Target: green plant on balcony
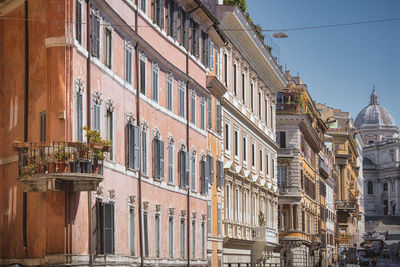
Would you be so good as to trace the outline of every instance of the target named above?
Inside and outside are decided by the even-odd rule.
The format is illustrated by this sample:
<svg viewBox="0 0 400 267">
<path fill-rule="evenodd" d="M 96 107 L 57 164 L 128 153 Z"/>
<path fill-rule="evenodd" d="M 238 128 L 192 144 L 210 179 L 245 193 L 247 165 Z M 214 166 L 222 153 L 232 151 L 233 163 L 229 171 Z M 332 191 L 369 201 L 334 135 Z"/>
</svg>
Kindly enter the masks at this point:
<svg viewBox="0 0 400 267">
<path fill-rule="evenodd" d="M 258 220 L 259 226 L 265 226 L 266 222 L 265 220 L 265 216 L 262 211 L 260 211 L 258 216 Z"/>
<path fill-rule="evenodd" d="M 55 153 L 55 157 L 57 160 L 57 172 L 64 172 L 66 169 L 68 163 L 67 162 L 70 158 L 70 154 L 67 150 L 66 142 L 62 141 L 59 146 L 58 149 Z"/>
<path fill-rule="evenodd" d="M 97 170 L 100 161 L 104 160 L 104 152 L 108 152 L 110 149 L 112 145 L 112 141 L 110 140 L 104 140 L 101 136 L 99 131 L 97 130 L 91 130 L 86 126 L 85 125 L 84 129 L 86 132 L 87 143 L 87 147 L 92 155 L 92 156 L 94 167 Z"/>
<path fill-rule="evenodd" d="M 38 167 L 37 163 L 33 162 L 34 163 L 31 163 L 27 165 L 22 167 L 21 170 L 22 174 L 25 175 L 31 175 L 35 173 Z"/>
</svg>

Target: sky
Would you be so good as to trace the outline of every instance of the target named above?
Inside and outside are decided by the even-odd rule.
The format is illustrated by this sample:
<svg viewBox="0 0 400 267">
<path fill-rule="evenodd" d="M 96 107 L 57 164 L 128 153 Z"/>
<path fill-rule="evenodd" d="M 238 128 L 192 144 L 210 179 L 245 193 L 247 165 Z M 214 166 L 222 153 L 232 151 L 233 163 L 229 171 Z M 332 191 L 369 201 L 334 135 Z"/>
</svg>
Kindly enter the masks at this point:
<svg viewBox="0 0 400 267">
<path fill-rule="evenodd" d="M 351 116 L 355 119 L 357 115 L 369 102 L 369 97 L 374 83 L 379 99 L 379 103 L 389 111 L 395 120 L 396 124 L 400 126 L 400 20 L 395 21 L 328 28 L 287 31 L 288 39 L 273 39 L 279 48 L 280 54 L 279 63 L 291 71 L 292 75 L 299 74 L 303 82 L 307 84 L 309 92 L 315 101 L 350 112 Z M 254 22 L 261 25 L 263 30 L 276 29 L 283 29 L 386 19 L 400 18 L 400 0 L 394 0 L 251 0 L 247 0 L 248 11 Z M 262 32 L 271 36 L 273 32 Z"/>
</svg>

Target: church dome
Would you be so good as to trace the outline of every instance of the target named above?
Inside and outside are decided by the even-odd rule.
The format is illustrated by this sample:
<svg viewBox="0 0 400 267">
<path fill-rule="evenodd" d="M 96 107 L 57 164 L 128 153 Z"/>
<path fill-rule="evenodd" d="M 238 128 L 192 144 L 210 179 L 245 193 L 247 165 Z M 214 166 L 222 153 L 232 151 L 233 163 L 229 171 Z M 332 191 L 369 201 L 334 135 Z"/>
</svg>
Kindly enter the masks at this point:
<svg viewBox="0 0 400 267">
<path fill-rule="evenodd" d="M 397 128 L 397 127 L 393 118 L 387 110 L 383 106 L 379 105 L 378 101 L 378 97 L 376 93 L 374 88 L 370 97 L 370 104 L 361 111 L 356 118 L 354 123 L 355 127 L 359 128 L 363 128 L 367 127 L 368 128 L 372 127 L 377 128 L 393 128 L 391 127 Z"/>
</svg>

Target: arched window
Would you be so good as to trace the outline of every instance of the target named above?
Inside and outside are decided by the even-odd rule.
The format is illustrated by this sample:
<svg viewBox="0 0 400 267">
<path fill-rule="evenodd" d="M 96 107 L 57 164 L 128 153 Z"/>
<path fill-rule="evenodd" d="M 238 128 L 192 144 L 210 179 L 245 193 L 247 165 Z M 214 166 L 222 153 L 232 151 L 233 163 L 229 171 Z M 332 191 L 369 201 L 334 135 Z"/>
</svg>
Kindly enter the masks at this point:
<svg viewBox="0 0 400 267">
<path fill-rule="evenodd" d="M 372 181 L 368 181 L 367 185 L 368 183 L 368 194 L 373 194 L 373 185 Z"/>
</svg>

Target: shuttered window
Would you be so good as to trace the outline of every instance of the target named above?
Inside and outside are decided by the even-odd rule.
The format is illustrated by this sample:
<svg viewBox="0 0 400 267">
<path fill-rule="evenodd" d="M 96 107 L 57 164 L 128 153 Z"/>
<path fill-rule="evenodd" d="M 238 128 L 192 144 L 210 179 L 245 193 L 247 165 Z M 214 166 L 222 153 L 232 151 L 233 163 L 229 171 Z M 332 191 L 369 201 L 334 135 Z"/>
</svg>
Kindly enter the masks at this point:
<svg viewBox="0 0 400 267">
<path fill-rule="evenodd" d="M 93 103 L 93 129 L 99 131 L 100 131 L 100 105 L 96 103 Z"/>
<path fill-rule="evenodd" d="M 210 156 L 209 154 L 207 157 L 208 161 L 209 171 L 209 183 L 212 184 L 214 183 L 214 157 Z"/>
<path fill-rule="evenodd" d="M 199 25 L 195 22 L 193 20 L 191 21 L 192 27 L 192 38 L 191 42 L 192 48 L 191 46 L 193 56 L 198 57 L 199 55 Z"/>
<path fill-rule="evenodd" d="M 109 110 L 107 110 L 106 120 L 107 126 L 107 133 L 106 131 L 107 136 L 107 140 L 112 142 L 111 145 L 110 152 L 109 150 L 108 156 L 110 160 L 113 160 L 113 141 L 113 126 L 114 128 L 113 121 L 113 112 Z"/>
<path fill-rule="evenodd" d="M 210 40 L 209 42 L 209 61 L 208 65 L 212 71 L 213 69 L 214 71 L 214 45 Z"/>
<path fill-rule="evenodd" d="M 247 139 L 244 135 L 243 137 L 243 161 L 246 162 L 247 162 Z"/>
<path fill-rule="evenodd" d="M 174 38 L 176 40 L 178 37 L 178 9 L 177 5 L 174 0 L 168 0 L 168 7 L 167 5 L 168 11 L 168 34 Z"/>
<path fill-rule="evenodd" d="M 153 20 L 155 24 L 157 24 L 162 30 L 164 27 L 164 0 L 154 0 L 153 11 Z"/>
<path fill-rule="evenodd" d="M 130 84 L 132 84 L 132 48 L 127 46 L 125 48 L 125 81 Z"/>
<path fill-rule="evenodd" d="M 222 120 L 221 122 L 222 113 L 221 106 L 219 102 L 217 102 L 216 105 L 216 129 L 217 133 L 219 133 L 220 134 L 222 130 Z"/>
<path fill-rule="evenodd" d="M 83 140 L 83 95 L 79 93 L 77 93 L 76 96 L 76 134 L 77 138 L 76 138 L 78 142 L 82 142 Z"/>
<path fill-rule="evenodd" d="M 212 233 L 212 205 L 211 201 L 208 202 L 207 219 L 208 219 L 207 223 L 208 235 L 211 235 Z"/>
<path fill-rule="evenodd" d="M 205 195 L 208 194 L 209 176 L 209 167 L 208 160 L 204 159 L 201 162 L 201 193 Z"/>
<path fill-rule="evenodd" d="M 237 93 L 237 64 L 234 64 L 233 67 L 233 86 L 234 94 L 236 97 Z"/>
<path fill-rule="evenodd" d="M 252 143 L 251 148 L 251 153 L 252 159 L 251 157 L 252 166 L 255 167 L 255 145 L 256 144 Z"/>
<path fill-rule="evenodd" d="M 92 56 L 99 58 L 100 54 L 99 55 L 100 45 L 100 18 L 94 15 L 92 15 Z"/>
<path fill-rule="evenodd" d="M 179 116 L 183 117 L 184 119 L 185 115 L 185 89 L 184 87 L 180 85 L 178 88 L 179 98 Z"/>
<path fill-rule="evenodd" d="M 192 259 L 195 259 L 196 255 L 196 221 L 194 220 L 192 220 L 192 249 L 191 248 L 192 254 Z"/>
<path fill-rule="evenodd" d="M 79 44 L 82 44 L 82 4 L 80 0 L 76 0 L 75 3 L 76 4 L 75 9 L 75 38 Z"/>
<path fill-rule="evenodd" d="M 246 102 L 246 92 L 245 94 L 246 88 L 246 80 L 245 73 L 242 73 L 242 100 L 244 105 Z"/>
<path fill-rule="evenodd" d="M 218 226 L 217 224 L 218 228 L 218 233 L 217 231 L 218 236 L 221 236 L 222 234 L 222 213 L 221 208 L 219 205 L 217 212 L 217 220 Z"/>
<path fill-rule="evenodd" d="M 169 258 L 173 258 L 174 256 L 174 217 L 170 216 L 169 218 L 168 216 L 168 254 Z"/>
<path fill-rule="evenodd" d="M 147 0 L 140 0 L 140 9 L 145 13 L 147 13 Z"/>
<path fill-rule="evenodd" d="M 215 74 L 218 79 L 220 79 L 220 53 L 218 49 L 219 48 L 215 49 Z"/>
<path fill-rule="evenodd" d="M 207 125 L 208 129 L 212 129 L 212 98 L 210 95 L 207 99 Z"/>
<path fill-rule="evenodd" d="M 180 221 L 180 256 L 183 258 L 187 257 L 186 256 L 186 226 L 185 219 L 181 218 Z"/>
<path fill-rule="evenodd" d="M 206 242 L 205 223 L 203 222 L 201 222 L 201 259 L 205 259 L 206 255 Z"/>
<path fill-rule="evenodd" d="M 159 70 L 158 65 L 154 64 L 152 68 L 152 97 L 153 101 L 154 101 L 158 102 L 159 88 Z"/>
<path fill-rule="evenodd" d="M 224 67 L 224 84 L 227 88 L 228 86 L 228 56 L 225 52 L 224 55 L 224 63 L 223 61 Z"/>
<path fill-rule="evenodd" d="M 130 253 L 133 256 L 137 255 L 136 254 L 136 218 L 135 207 L 130 207 L 129 210 L 129 235 Z"/>
<path fill-rule="evenodd" d="M 139 170 L 139 165 L 140 149 L 139 144 L 140 146 L 140 128 L 130 123 L 127 126 L 127 150 L 126 148 L 127 154 L 127 167 L 131 169 Z"/>
<path fill-rule="evenodd" d="M 250 97 L 251 99 L 250 98 L 251 107 L 251 111 L 254 111 L 254 84 L 252 81 L 251 86 Z"/>
<path fill-rule="evenodd" d="M 191 162 L 191 189 L 192 191 L 196 191 L 196 155 L 192 155 Z"/>
<path fill-rule="evenodd" d="M 190 107 L 191 117 L 191 123 L 194 124 L 196 123 L 196 97 L 194 92 L 192 92 L 191 95 Z"/>
<path fill-rule="evenodd" d="M 164 141 L 161 140 L 156 138 L 154 139 L 153 140 L 153 174 L 155 179 L 162 180 L 164 179 Z"/>
<path fill-rule="evenodd" d="M 148 141 L 147 132 L 146 130 L 142 130 L 141 140 L 142 142 L 142 148 L 141 146 L 142 156 L 141 160 L 142 164 L 142 172 L 143 174 L 147 174 L 148 166 L 148 156 L 147 145 Z"/>
<path fill-rule="evenodd" d="M 224 184 L 224 176 L 223 161 L 219 160 L 217 160 L 217 186 L 223 188 Z"/>
<path fill-rule="evenodd" d="M 139 62 L 139 72 L 140 70 L 139 77 L 139 83 L 140 91 L 142 94 L 146 94 L 146 60 L 142 59 L 140 59 Z"/>
<path fill-rule="evenodd" d="M 144 255 L 145 257 L 149 257 L 149 241 L 148 236 L 149 232 L 148 223 L 148 212 L 143 212 L 143 239 Z"/>
<path fill-rule="evenodd" d="M 171 111 L 172 111 L 173 107 L 173 82 L 172 77 L 167 77 L 167 86 L 166 84 L 167 90 L 166 89 L 167 95 L 167 109 Z"/>
<path fill-rule="evenodd" d="M 45 142 L 47 138 L 46 139 L 47 133 L 47 129 L 46 125 L 47 125 L 46 111 L 44 111 L 40 113 L 40 140 L 41 142 Z"/>
<path fill-rule="evenodd" d="M 204 66 L 208 67 L 209 61 L 209 41 L 208 36 L 205 32 L 201 31 L 201 38 L 202 42 L 201 47 L 202 45 L 202 50 L 201 59 Z"/>
<path fill-rule="evenodd" d="M 114 233 L 115 229 L 114 220 L 114 203 L 110 202 L 106 202 L 96 201 L 96 218 L 97 246 L 97 250 L 99 254 L 114 254 L 115 246 Z"/>
<path fill-rule="evenodd" d="M 200 127 L 203 131 L 205 128 L 205 108 L 204 101 L 201 101 L 200 104 Z"/>
<path fill-rule="evenodd" d="M 168 183 L 170 184 L 174 184 L 174 146 L 171 144 L 169 144 L 168 147 Z"/>
<path fill-rule="evenodd" d="M 189 16 L 189 14 L 187 14 L 181 7 L 180 12 L 180 36 L 179 43 L 183 46 L 185 47 L 186 42 L 188 33 L 187 30 L 186 26 L 187 20 Z"/>
<path fill-rule="evenodd" d="M 160 214 L 155 214 L 155 254 L 156 258 L 159 258 L 161 255 L 161 232 L 160 234 L 161 229 L 160 218 Z"/>
<path fill-rule="evenodd" d="M 187 152 L 183 150 L 182 149 L 179 153 L 179 168 L 180 186 L 183 188 L 187 188 L 189 185 L 189 152 Z"/>
<path fill-rule="evenodd" d="M 265 116 L 264 121 L 265 119 L 265 123 L 268 127 L 268 114 L 269 116 L 268 111 L 268 101 L 266 98 L 264 101 L 264 106 L 265 114 L 264 114 Z"/>
<path fill-rule="evenodd" d="M 281 184 L 286 184 L 286 170 L 287 170 L 286 166 L 278 166 L 278 171 L 277 176 L 278 184 L 283 185 Z"/>
<path fill-rule="evenodd" d="M 106 28 L 105 31 L 105 65 L 110 69 L 111 69 L 112 53 L 112 33 L 110 29 Z"/>
</svg>

